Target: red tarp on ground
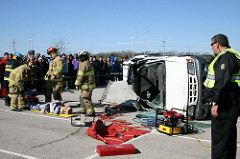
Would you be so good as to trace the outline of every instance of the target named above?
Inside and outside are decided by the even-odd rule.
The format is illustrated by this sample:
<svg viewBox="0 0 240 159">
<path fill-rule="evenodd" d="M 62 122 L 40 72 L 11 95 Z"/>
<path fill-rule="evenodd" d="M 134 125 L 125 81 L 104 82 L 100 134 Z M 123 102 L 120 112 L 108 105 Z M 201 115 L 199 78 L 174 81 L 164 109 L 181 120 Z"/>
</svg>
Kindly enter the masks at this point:
<svg viewBox="0 0 240 159">
<path fill-rule="evenodd" d="M 111 145 L 115 144 L 119 144 L 124 143 L 124 142 L 133 138 L 149 132 L 151 131 L 136 129 L 132 127 L 127 126 L 120 124 L 111 124 L 107 126 L 104 125 L 102 121 L 103 120 L 96 120 L 93 125 L 87 130 L 87 134 L 92 137 L 96 139 L 101 140 L 106 143 Z"/>
</svg>

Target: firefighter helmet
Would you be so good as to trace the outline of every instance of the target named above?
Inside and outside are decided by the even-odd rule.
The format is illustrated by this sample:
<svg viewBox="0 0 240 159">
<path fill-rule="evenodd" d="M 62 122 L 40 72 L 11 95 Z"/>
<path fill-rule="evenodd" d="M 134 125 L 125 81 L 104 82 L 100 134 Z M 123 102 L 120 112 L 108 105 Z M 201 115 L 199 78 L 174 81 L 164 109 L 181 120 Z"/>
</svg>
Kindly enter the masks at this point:
<svg viewBox="0 0 240 159">
<path fill-rule="evenodd" d="M 13 54 L 21 59 L 23 58 L 23 55 L 19 52 L 15 52 L 17 53 Z"/>
<path fill-rule="evenodd" d="M 48 55 L 53 51 L 57 52 L 57 49 L 54 47 L 50 47 L 47 51 Z"/>
<path fill-rule="evenodd" d="M 89 56 L 89 52 L 87 51 L 81 51 L 80 53 L 79 51 L 79 56 Z"/>
</svg>

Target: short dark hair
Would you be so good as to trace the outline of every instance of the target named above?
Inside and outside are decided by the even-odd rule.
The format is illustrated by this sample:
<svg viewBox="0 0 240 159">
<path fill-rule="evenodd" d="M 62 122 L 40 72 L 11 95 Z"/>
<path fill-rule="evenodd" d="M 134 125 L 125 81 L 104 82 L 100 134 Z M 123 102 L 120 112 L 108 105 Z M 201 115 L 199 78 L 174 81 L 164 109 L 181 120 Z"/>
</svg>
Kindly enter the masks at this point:
<svg viewBox="0 0 240 159">
<path fill-rule="evenodd" d="M 5 57 L 5 55 L 9 55 L 8 51 L 7 53 L 6 51 L 4 54 Z"/>
<path fill-rule="evenodd" d="M 218 42 L 221 46 L 230 48 L 229 41 L 228 42 L 228 37 L 226 35 L 222 34 L 218 34 L 214 36 L 211 38 L 211 39 L 213 43 L 214 43 Z"/>
</svg>

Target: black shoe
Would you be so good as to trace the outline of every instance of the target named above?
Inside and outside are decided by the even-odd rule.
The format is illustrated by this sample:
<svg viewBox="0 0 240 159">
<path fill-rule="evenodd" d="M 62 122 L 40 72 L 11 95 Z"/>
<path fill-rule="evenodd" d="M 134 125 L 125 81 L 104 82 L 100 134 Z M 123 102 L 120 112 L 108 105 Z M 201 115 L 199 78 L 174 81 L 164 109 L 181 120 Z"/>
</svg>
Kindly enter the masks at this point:
<svg viewBox="0 0 240 159">
<path fill-rule="evenodd" d="M 26 106 L 26 107 L 20 109 L 25 110 L 30 110 L 30 108 Z"/>
<path fill-rule="evenodd" d="M 91 113 L 93 114 L 87 114 L 84 116 L 89 117 L 95 117 L 95 112 Z"/>
<path fill-rule="evenodd" d="M 19 112 L 24 111 L 21 109 L 13 109 L 10 111 L 14 111 Z"/>
<path fill-rule="evenodd" d="M 5 104 L 6 106 L 10 106 L 10 102 L 6 99 L 4 99 Z"/>
</svg>

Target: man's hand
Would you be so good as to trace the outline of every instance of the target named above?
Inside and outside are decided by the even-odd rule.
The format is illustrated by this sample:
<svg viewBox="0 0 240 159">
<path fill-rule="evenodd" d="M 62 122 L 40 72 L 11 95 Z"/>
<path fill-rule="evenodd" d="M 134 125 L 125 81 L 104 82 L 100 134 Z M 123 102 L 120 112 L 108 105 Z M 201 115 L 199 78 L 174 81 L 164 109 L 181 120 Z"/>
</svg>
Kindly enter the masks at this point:
<svg viewBox="0 0 240 159">
<path fill-rule="evenodd" d="M 218 117 L 218 112 L 217 114 L 218 106 L 219 105 L 213 105 L 211 109 L 211 113 L 215 118 Z"/>
</svg>

